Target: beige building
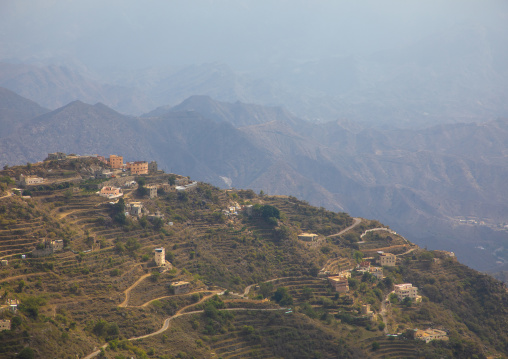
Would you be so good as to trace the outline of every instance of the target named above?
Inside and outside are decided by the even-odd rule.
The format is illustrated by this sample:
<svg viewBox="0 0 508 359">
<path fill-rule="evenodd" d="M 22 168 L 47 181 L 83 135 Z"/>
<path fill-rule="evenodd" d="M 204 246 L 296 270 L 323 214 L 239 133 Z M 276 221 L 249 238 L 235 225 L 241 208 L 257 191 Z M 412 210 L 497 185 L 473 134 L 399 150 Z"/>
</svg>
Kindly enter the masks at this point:
<svg viewBox="0 0 508 359">
<path fill-rule="evenodd" d="M 428 343 L 433 340 L 449 340 L 447 333 L 445 331 L 436 329 L 430 329 L 430 328 L 426 330 L 416 330 L 415 335 L 415 339 L 422 340 Z"/>
<path fill-rule="evenodd" d="M 160 267 L 165 265 L 165 248 L 163 247 L 159 247 L 161 248 L 155 248 L 154 253 L 154 257 L 156 265 Z"/>
<path fill-rule="evenodd" d="M 176 281 L 178 282 L 173 282 L 171 283 L 171 287 L 173 290 L 174 294 L 180 294 L 187 293 L 190 289 L 190 283 L 185 281 Z"/>
<path fill-rule="evenodd" d="M 309 242 L 317 240 L 318 235 L 317 234 L 309 233 L 302 233 L 298 235 L 298 239 L 300 240 Z"/>
<path fill-rule="evenodd" d="M 140 202 L 129 202 L 131 203 L 126 204 L 126 209 L 128 214 L 135 217 L 141 217 L 143 214 L 143 204 Z"/>
<path fill-rule="evenodd" d="M 330 277 L 327 278 L 329 282 L 335 290 L 336 292 L 343 293 L 348 292 L 349 290 L 348 278 L 341 276 L 334 276 Z"/>
<path fill-rule="evenodd" d="M 396 257 L 394 254 L 390 253 L 381 253 L 379 259 L 379 264 L 382 266 L 395 266 L 396 264 Z"/>
<path fill-rule="evenodd" d="M 39 177 L 35 176 L 25 176 L 22 174 L 21 173 L 19 183 L 24 186 L 31 185 L 35 185 L 40 184 L 44 182 L 44 178 Z"/>
<path fill-rule="evenodd" d="M 6 330 L 10 330 L 11 328 L 11 321 L 9 320 L 0 320 L 0 331 Z"/>
<path fill-rule="evenodd" d="M 53 250 L 54 251 L 59 251 L 63 250 L 64 244 L 63 240 L 55 240 L 50 242 L 50 246 Z"/>
<path fill-rule="evenodd" d="M 114 197 L 118 197 L 123 195 L 121 188 L 110 186 L 105 186 L 101 189 L 100 194 L 101 196 L 106 197 L 110 197 L 108 198 Z"/>
<path fill-rule="evenodd" d="M 396 295 L 397 295 L 399 300 L 403 300 L 404 298 L 408 297 L 413 300 L 419 300 L 417 299 L 422 297 L 418 296 L 418 287 L 413 287 L 411 283 L 403 283 L 405 284 L 400 284 L 394 285 L 394 291 Z"/>
<path fill-rule="evenodd" d="M 112 169 L 121 169 L 123 166 L 123 156 L 110 155 L 109 160 L 108 158 L 108 163 Z"/>
<path fill-rule="evenodd" d="M 136 161 L 134 162 L 128 162 L 126 165 L 127 169 L 130 170 L 131 174 L 134 175 L 139 175 L 148 174 L 148 163 L 145 161 Z"/>
<path fill-rule="evenodd" d="M 364 304 L 366 305 L 362 305 L 362 307 L 361 311 L 363 315 L 369 315 L 373 313 L 373 312 L 370 308 L 370 304 Z"/>
</svg>

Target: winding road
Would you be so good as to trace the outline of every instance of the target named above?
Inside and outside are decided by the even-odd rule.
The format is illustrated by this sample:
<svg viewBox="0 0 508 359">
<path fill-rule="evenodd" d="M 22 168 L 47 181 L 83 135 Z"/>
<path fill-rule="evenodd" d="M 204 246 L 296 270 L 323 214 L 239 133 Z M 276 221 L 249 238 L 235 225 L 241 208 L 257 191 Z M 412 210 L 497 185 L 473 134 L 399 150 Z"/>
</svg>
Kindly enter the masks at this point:
<svg viewBox="0 0 508 359">
<path fill-rule="evenodd" d="M 357 217 L 353 218 L 353 224 L 337 233 L 330 235 L 327 236 L 327 238 L 331 238 L 337 236 L 339 236 L 343 234 L 352 229 L 358 225 L 362 222 L 362 219 L 360 218 L 355 218 Z"/>
<path fill-rule="evenodd" d="M 119 303 L 119 307 L 126 307 L 130 298 L 130 293 L 132 289 L 133 289 L 146 278 L 152 274 L 146 274 L 142 276 L 137 280 L 137 281 L 124 291 L 125 297 L 124 301 L 120 304 Z"/>
</svg>

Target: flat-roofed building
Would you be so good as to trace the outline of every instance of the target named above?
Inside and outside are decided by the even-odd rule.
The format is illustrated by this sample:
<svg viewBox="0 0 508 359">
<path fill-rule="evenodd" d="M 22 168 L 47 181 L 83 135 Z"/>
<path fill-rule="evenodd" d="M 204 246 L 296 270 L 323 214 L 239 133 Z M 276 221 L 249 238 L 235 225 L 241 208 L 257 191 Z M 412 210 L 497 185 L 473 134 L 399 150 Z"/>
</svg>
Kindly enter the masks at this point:
<svg viewBox="0 0 508 359">
<path fill-rule="evenodd" d="M 335 290 L 336 292 L 343 293 L 348 292 L 349 290 L 348 278 L 347 278 L 343 276 L 333 276 L 331 277 L 327 277 L 329 282 Z"/>
<path fill-rule="evenodd" d="M 379 264 L 382 266 L 395 266 L 396 264 L 396 257 L 394 254 L 390 253 L 381 253 L 379 259 Z"/>
<path fill-rule="evenodd" d="M 155 185 L 147 185 L 146 188 L 147 188 L 149 192 L 149 196 L 150 198 L 154 198 L 157 197 L 157 186 Z"/>
<path fill-rule="evenodd" d="M 39 177 L 35 176 L 26 176 L 22 174 L 21 173 L 19 182 L 21 186 L 35 185 L 40 184 L 44 182 L 44 178 Z"/>
<path fill-rule="evenodd" d="M 121 188 L 110 186 L 103 186 L 99 194 L 104 197 L 110 197 L 108 198 L 114 197 L 118 197 L 123 195 Z"/>
<path fill-rule="evenodd" d="M 302 233 L 298 235 L 298 239 L 300 240 L 309 242 L 317 240 L 318 235 L 317 234 L 309 233 Z"/>
<path fill-rule="evenodd" d="M 449 340 L 449 338 L 447 332 L 443 330 L 433 329 L 428 328 L 430 329 L 422 330 L 416 330 L 415 335 L 415 339 L 422 340 L 428 343 L 433 340 Z"/>
<path fill-rule="evenodd" d="M 121 169 L 123 166 L 123 156 L 111 155 L 110 156 L 108 160 L 108 163 L 112 169 Z"/>
<path fill-rule="evenodd" d="M 174 294 L 178 294 L 187 293 L 190 289 L 190 283 L 185 281 L 179 281 L 175 282 L 172 282 L 170 286 L 172 289 Z"/>
<path fill-rule="evenodd" d="M 404 298 L 408 297 L 411 299 L 416 300 L 418 296 L 418 287 L 413 287 L 411 283 L 403 283 L 405 284 L 400 284 L 394 285 L 394 291 L 396 295 L 397 295 L 399 300 L 403 300 Z"/>
<path fill-rule="evenodd" d="M 11 321 L 9 320 L 0 320 L 0 331 L 6 330 L 10 330 L 11 328 Z"/>
<path fill-rule="evenodd" d="M 158 166 L 156 161 L 150 161 L 152 162 L 148 163 L 148 171 L 151 173 L 156 173 L 158 169 Z"/>
<path fill-rule="evenodd" d="M 126 165 L 127 169 L 130 170 L 131 174 L 134 175 L 139 175 L 148 174 L 148 163 L 145 161 L 136 161 L 134 162 L 128 162 Z"/>
</svg>

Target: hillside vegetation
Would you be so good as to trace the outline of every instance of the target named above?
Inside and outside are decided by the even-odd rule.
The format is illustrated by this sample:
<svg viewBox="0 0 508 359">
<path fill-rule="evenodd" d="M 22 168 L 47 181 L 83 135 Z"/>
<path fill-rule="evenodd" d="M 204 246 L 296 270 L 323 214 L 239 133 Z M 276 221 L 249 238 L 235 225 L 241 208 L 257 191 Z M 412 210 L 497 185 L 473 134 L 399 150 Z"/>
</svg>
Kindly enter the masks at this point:
<svg viewBox="0 0 508 359">
<path fill-rule="evenodd" d="M 105 166 L 95 159 L 79 158 L 9 168 L 0 173 L 1 178 L 37 173 L 51 178 L 51 182 L 22 189 L 24 197 L 12 192 L 15 184 L 5 179 L 0 200 L 0 257 L 9 263 L 0 267 L 0 319 L 11 319 L 11 330 L 0 331 L 0 357 L 11 358 L 306 358 L 500 358 L 508 357 L 508 293 L 502 283 L 462 265 L 448 254 L 423 250 L 375 220 L 356 218 L 314 207 L 294 197 L 257 194 L 250 190 L 221 190 L 204 182 L 188 191 L 176 191 L 174 179 L 187 180 L 184 176 L 160 174 L 137 178 L 138 186 L 123 189 L 123 198 L 111 200 L 94 193 L 102 185 L 125 182 L 129 177 L 100 180 L 87 180 L 94 169 Z M 383 268 L 383 280 L 357 270 L 357 265 L 365 260 L 375 263 L 379 250 L 397 255 L 397 266 Z M 447 330 L 449 340 L 426 343 L 411 338 L 412 330 L 430 328 Z M 392 295 L 393 285 L 407 282 L 417 286 L 423 301 L 398 300 Z M 350 270 L 348 293 L 337 293 L 325 277 Z M 42 257 L 31 256 L 34 249 L 54 240 L 63 240 L 64 249 Z M 139 201 L 150 214 L 159 213 L 159 217 L 125 216 L 125 204 Z M 165 247 L 165 259 L 172 264 L 162 270 L 154 263 L 154 248 Z M 144 185 L 168 183 L 154 199 L 145 195 Z M 297 238 L 303 232 L 314 233 L 318 238 L 308 242 Z M 188 291 L 177 292 L 174 282 L 189 282 Z M 20 300 L 15 313 L 5 306 L 8 300 Z"/>
</svg>

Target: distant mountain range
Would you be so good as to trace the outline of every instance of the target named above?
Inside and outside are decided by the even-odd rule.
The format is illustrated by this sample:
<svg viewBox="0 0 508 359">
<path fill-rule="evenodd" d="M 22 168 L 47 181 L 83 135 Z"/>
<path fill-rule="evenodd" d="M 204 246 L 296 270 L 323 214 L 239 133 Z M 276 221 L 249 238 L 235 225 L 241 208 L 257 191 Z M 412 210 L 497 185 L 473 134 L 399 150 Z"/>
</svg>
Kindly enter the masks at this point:
<svg viewBox="0 0 508 359">
<path fill-rule="evenodd" d="M 508 189 L 505 182 L 508 177 L 508 120 L 499 120 L 482 123 L 454 124 L 436 126 L 421 130 L 386 130 L 363 129 L 345 122 L 312 123 L 299 119 L 280 108 L 217 101 L 205 96 L 194 96 L 171 108 L 159 108 L 142 117 L 125 116 L 102 104 L 90 105 L 77 101 L 50 112 L 6 90 L 1 90 L 0 103 L 6 106 L 0 113 L 1 122 L 0 163 L 12 165 L 43 160 L 51 152 L 59 151 L 83 154 L 122 154 L 126 160 L 156 160 L 165 171 L 182 174 L 223 187 L 250 188 L 272 194 L 294 195 L 307 200 L 312 204 L 369 218 L 378 218 L 420 245 L 454 251 L 463 262 L 481 270 L 501 270 L 508 263 L 507 232 L 498 227 L 508 223 Z"/>
<path fill-rule="evenodd" d="M 302 61 L 290 60 L 272 63 L 250 71 L 236 71 L 223 64 L 204 64 L 165 69 L 147 69 L 128 73 L 102 74 L 72 70 L 63 66 L 38 66 L 23 64 L 0 63 L 0 86 L 7 88 L 50 109 L 55 109 L 75 100 L 91 103 L 101 102 L 123 114 L 140 115 L 158 107 L 165 107 L 152 114 L 177 105 L 193 95 L 207 95 L 219 101 L 232 103 L 239 102 L 284 107 L 301 119 L 320 121 L 343 119 L 379 128 L 387 127 L 422 128 L 437 124 L 475 122 L 508 117 L 508 50 L 504 43 L 508 35 L 505 28 L 489 28 L 471 23 L 466 23 L 449 30 L 396 48 L 364 56 L 346 56 Z"/>
</svg>

